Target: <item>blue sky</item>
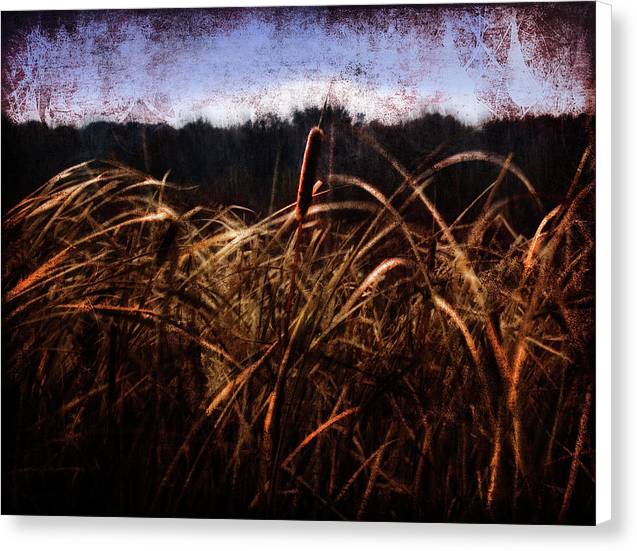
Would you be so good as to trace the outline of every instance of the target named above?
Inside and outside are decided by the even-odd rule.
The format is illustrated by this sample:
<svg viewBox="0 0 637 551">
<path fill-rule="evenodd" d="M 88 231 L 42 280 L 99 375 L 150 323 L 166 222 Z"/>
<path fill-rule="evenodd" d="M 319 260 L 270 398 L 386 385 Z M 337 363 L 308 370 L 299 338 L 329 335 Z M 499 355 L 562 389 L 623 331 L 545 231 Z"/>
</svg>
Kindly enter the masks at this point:
<svg viewBox="0 0 637 551">
<path fill-rule="evenodd" d="M 274 9 L 105 11 L 98 12 L 3 14 L 2 109 L 14 121 L 41 120 L 53 126 L 63 124 L 81 125 L 96 120 L 166 122 L 178 126 L 201 116 L 219 125 L 234 124 L 272 111 L 286 118 L 295 109 L 321 104 L 329 88 L 332 101 L 369 118 L 394 123 L 430 110 L 450 114 L 472 124 L 494 117 L 589 112 L 594 111 L 594 76 L 591 53 L 593 18 L 590 6 L 579 4 L 546 5 L 512 4 L 500 5 L 356 9 L 304 8 Z"/>
</svg>

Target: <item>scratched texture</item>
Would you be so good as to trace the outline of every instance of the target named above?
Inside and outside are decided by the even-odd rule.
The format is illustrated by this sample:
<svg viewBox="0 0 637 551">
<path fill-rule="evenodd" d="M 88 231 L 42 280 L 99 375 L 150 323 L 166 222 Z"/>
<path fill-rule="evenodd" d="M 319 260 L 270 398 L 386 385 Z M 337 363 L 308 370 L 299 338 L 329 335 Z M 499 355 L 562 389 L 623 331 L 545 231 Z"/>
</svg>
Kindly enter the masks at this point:
<svg viewBox="0 0 637 551">
<path fill-rule="evenodd" d="M 594 113 L 594 2 L 577 3 L 432 6 L 406 7 L 211 9 L 59 12 L 2 12 L 2 112 L 17 123 L 35 119 L 54 126 L 64 124 L 81 125 L 94 120 L 164 122 L 177 126 L 201 116 L 216 124 L 231 124 L 271 112 L 287 117 L 293 109 L 321 104 L 329 88 L 331 99 L 354 113 L 363 113 L 369 119 L 393 122 L 432 110 L 453 115 L 469 123 L 500 117 L 518 117 L 530 114 Z"/>
</svg>

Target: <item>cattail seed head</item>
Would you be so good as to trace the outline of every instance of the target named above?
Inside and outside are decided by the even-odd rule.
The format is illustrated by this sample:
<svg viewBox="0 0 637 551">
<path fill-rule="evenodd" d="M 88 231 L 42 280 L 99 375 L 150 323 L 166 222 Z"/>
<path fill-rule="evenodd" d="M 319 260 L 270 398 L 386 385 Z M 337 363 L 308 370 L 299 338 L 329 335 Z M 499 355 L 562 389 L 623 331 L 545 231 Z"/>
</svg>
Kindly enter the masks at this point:
<svg viewBox="0 0 637 551">
<path fill-rule="evenodd" d="M 296 220 L 301 224 L 311 204 L 313 187 L 316 180 L 316 176 L 320 154 L 321 144 L 325 133 L 317 126 L 312 128 L 309 132 L 305 150 L 300 174 L 295 214 Z"/>
</svg>

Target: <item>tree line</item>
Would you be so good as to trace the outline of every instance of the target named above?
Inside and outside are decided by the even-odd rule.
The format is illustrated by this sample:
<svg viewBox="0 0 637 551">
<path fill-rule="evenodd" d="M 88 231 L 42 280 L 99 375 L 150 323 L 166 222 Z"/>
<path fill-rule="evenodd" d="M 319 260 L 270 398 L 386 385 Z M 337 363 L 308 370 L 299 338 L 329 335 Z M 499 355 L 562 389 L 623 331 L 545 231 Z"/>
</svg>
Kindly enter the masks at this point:
<svg viewBox="0 0 637 551">
<path fill-rule="evenodd" d="M 288 120 L 272 114 L 231 127 L 216 127 L 203 120 L 195 120 L 178 129 L 165 124 L 94 122 L 80 128 L 63 126 L 51 128 L 39 122 L 16 124 L 2 116 L 2 208 L 3 212 L 57 173 L 74 164 L 93 159 L 118 161 L 161 179 L 167 172 L 169 181 L 186 186 L 197 186 L 196 200 L 210 203 L 237 204 L 251 208 L 261 215 L 293 201 L 307 133 L 320 119 L 320 108 L 315 107 L 295 112 Z M 548 206 L 558 202 L 567 189 L 590 137 L 594 121 L 588 116 L 528 117 L 523 119 L 495 120 L 478 127 L 469 126 L 450 116 L 428 113 L 414 119 L 390 125 L 366 120 L 362 114 L 353 116 L 343 109 L 328 107 L 323 118 L 327 138 L 323 147 L 321 171 L 355 175 L 390 193 L 401 180 L 379 147 L 413 173 L 420 173 L 451 154 L 476 149 L 489 151 L 504 156 L 511 154 L 514 162 L 526 173 Z M 451 216 L 461 209 L 498 175 L 498 168 L 482 163 L 466 163 L 443 171 L 431 191 L 440 207 Z M 514 194 L 522 191 L 513 184 L 505 188 Z M 346 190 L 338 190 L 337 194 L 355 194 Z"/>
</svg>

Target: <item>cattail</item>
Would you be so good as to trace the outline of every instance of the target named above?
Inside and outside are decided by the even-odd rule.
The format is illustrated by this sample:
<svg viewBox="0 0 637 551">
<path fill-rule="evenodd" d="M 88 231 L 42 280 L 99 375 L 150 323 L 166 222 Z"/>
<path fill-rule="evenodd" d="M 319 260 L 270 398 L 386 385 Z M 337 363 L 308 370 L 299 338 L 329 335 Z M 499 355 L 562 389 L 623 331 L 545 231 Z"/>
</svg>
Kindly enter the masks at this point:
<svg viewBox="0 0 637 551">
<path fill-rule="evenodd" d="M 294 263 L 291 272 L 291 277 L 289 291 L 285 311 L 285 327 L 289 329 L 293 297 L 296 291 L 296 274 L 299 269 L 300 260 L 299 243 L 302 231 L 302 224 L 306 214 L 311 204 L 315 183 L 321 144 L 324 134 L 321 128 L 322 124 L 322 118 L 318 126 L 313 127 L 309 132 L 300 173 L 298 191 L 295 212 L 295 217 L 297 224 L 297 228 L 295 234 L 294 257 Z"/>
<path fill-rule="evenodd" d="M 311 204 L 313 187 L 316 181 L 316 176 L 322 141 L 325 133 L 317 126 L 311 129 L 308 135 L 299 181 L 295 215 L 296 221 L 301 224 Z"/>
</svg>

